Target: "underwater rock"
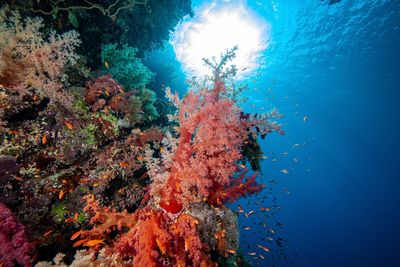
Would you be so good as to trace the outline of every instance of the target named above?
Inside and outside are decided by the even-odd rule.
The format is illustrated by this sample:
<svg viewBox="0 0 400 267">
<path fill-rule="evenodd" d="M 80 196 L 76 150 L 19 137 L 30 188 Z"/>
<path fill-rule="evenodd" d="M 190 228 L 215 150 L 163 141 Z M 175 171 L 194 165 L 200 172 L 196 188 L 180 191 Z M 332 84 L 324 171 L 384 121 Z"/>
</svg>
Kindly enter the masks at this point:
<svg viewBox="0 0 400 267">
<path fill-rule="evenodd" d="M 216 250 L 223 255 L 227 249 L 230 250 L 237 250 L 239 245 L 239 236 L 238 221 L 236 216 L 229 208 L 215 208 L 205 203 L 197 203 L 191 205 L 188 211 L 189 214 L 199 220 L 199 224 L 197 225 L 197 229 L 203 242 L 208 244 L 211 250 Z"/>
<path fill-rule="evenodd" d="M 20 169 L 21 168 L 19 164 L 16 163 L 16 161 L 15 157 L 6 155 L 1 156 L 0 154 L 0 183 L 10 178 L 11 177 L 10 174 L 12 174 L 17 173 Z"/>
<path fill-rule="evenodd" d="M 17 164 L 16 161 L 15 157 L 6 155 L 0 155 L 0 202 L 6 203 L 7 204 L 12 202 L 15 201 L 16 197 L 18 197 L 14 194 L 13 190 L 13 186 L 11 182 L 12 175 L 18 172 L 21 168 L 20 164 Z"/>
</svg>

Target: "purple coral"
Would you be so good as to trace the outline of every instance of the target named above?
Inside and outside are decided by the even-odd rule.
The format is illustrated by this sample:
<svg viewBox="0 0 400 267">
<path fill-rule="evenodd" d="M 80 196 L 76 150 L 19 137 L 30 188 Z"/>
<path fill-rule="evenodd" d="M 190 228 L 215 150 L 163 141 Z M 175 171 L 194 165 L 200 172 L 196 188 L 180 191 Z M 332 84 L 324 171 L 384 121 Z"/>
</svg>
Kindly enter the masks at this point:
<svg viewBox="0 0 400 267">
<path fill-rule="evenodd" d="M 25 234 L 25 228 L 17 219 L 7 207 L 0 202 L 0 265 L 6 267 L 13 266 L 17 263 L 23 266 L 31 266 L 30 255 L 34 248 L 28 241 Z"/>
</svg>

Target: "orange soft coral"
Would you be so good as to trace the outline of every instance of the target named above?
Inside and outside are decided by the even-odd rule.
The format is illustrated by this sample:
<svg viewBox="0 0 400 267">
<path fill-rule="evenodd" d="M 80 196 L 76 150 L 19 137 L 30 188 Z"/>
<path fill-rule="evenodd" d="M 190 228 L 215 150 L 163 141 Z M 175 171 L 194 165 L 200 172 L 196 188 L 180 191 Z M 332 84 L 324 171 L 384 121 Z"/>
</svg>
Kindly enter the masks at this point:
<svg viewBox="0 0 400 267">
<path fill-rule="evenodd" d="M 117 252 L 123 256 L 134 256 L 133 266 L 159 266 L 161 262 L 160 261 L 161 255 L 165 254 L 169 248 L 169 244 L 172 238 L 166 227 L 166 221 L 161 212 L 148 208 L 146 209 L 140 210 L 136 213 L 138 217 L 137 223 L 128 233 L 124 235 L 115 243 L 114 248 Z"/>
<path fill-rule="evenodd" d="M 196 229 L 198 222 L 195 218 L 187 214 L 182 214 L 176 218 L 172 219 L 160 209 L 155 209 L 149 206 L 138 210 L 132 214 L 125 212 L 119 212 L 113 211 L 107 208 L 100 207 L 96 201 L 91 197 L 86 197 L 87 204 L 84 211 L 94 215 L 89 222 L 94 226 L 91 230 L 79 232 L 80 240 L 76 241 L 76 244 L 86 244 L 91 241 L 97 242 L 91 249 L 97 251 L 104 242 L 98 242 L 100 240 L 106 240 L 113 230 L 119 230 L 119 235 L 112 246 L 108 247 L 108 251 L 117 254 L 122 257 L 129 257 L 133 258 L 133 266 L 162 266 L 167 264 L 171 264 L 175 266 L 212 266 L 212 263 L 208 256 L 208 246 L 202 242 L 200 237 Z M 122 231 L 124 227 L 129 230 L 125 233 Z"/>
<path fill-rule="evenodd" d="M 123 227 L 131 228 L 137 223 L 137 219 L 135 214 L 131 214 L 125 211 L 121 212 L 117 212 L 108 208 L 100 207 L 93 195 L 85 196 L 86 204 L 84 211 L 94 216 L 90 220 L 90 224 L 94 226 L 91 230 L 83 231 L 80 234 L 80 239 L 75 242 L 74 246 L 78 246 L 83 245 L 88 242 L 92 240 L 103 240 L 107 239 L 109 234 L 113 231 L 117 230 L 122 231 Z M 102 242 L 93 248 L 97 249 L 105 242 Z"/>
</svg>

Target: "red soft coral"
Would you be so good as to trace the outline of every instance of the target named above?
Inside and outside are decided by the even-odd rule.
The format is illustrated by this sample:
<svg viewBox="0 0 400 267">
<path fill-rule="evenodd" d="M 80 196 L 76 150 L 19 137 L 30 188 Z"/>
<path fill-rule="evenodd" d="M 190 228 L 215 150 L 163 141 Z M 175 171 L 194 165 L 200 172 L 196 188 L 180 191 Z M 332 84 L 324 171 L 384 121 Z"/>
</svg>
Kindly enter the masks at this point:
<svg viewBox="0 0 400 267">
<path fill-rule="evenodd" d="M 221 96 L 226 89 L 223 82 L 217 80 L 211 90 L 203 88 L 197 93 L 190 91 L 179 105 L 179 114 L 180 134 L 179 141 L 169 176 L 166 181 L 152 189 L 152 194 L 161 196 L 160 206 L 171 213 L 177 213 L 186 205 L 193 202 L 203 201 L 211 196 L 215 190 L 229 185 L 236 170 L 236 163 L 242 156 L 240 151 L 242 143 L 247 137 L 247 127 L 242 123 L 240 111 L 231 99 Z"/>
<path fill-rule="evenodd" d="M 240 173 L 237 178 L 232 179 L 231 183 L 228 187 L 216 186 L 215 190 L 208 200 L 208 204 L 209 203 L 215 206 L 220 206 L 224 204 L 228 201 L 232 202 L 241 197 L 245 196 L 249 194 L 260 192 L 262 190 L 263 186 L 257 183 L 255 179 L 258 174 L 257 172 L 248 177 L 245 177 L 249 169 L 245 168 Z"/>
</svg>

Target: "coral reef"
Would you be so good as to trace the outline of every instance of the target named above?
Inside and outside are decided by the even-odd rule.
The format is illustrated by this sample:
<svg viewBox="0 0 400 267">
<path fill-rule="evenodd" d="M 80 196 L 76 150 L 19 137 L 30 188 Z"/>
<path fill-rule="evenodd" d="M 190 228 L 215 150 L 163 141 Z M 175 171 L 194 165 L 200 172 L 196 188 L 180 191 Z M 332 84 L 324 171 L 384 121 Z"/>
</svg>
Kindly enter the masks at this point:
<svg viewBox="0 0 400 267">
<path fill-rule="evenodd" d="M 282 116 L 275 111 L 267 114 L 247 114 L 240 111 L 238 96 L 243 89 L 230 82 L 237 69 L 225 67 L 235 55 L 235 49 L 228 51 L 219 60 L 205 61 L 213 73 L 203 85 L 192 83 L 192 87 L 182 99 L 166 87 L 166 102 L 158 97 L 149 85 L 154 76 L 138 57 L 143 52 L 142 47 L 151 48 L 159 46 L 176 18 L 191 11 L 187 1 L 130 1 L 126 0 L 93 5 L 88 2 L 83 6 L 72 0 L 69 7 L 65 1 L 22 2 L 12 1 L 0 11 L 0 47 L 0 266 L 29 265 L 44 266 L 209 266 L 245 263 L 239 252 L 239 237 L 237 217 L 225 204 L 258 192 L 265 186 L 257 183 L 258 172 L 249 172 L 245 165 L 248 161 L 255 171 L 259 170 L 258 159 L 262 152 L 256 140 L 272 132 L 283 133 L 279 125 L 271 121 Z M 104 33 L 93 32 L 94 40 L 103 40 L 95 45 L 96 57 L 88 52 L 92 29 L 81 27 L 96 19 L 99 14 L 116 24 L 104 28 Z M 121 26 L 130 21 L 136 21 L 132 28 L 143 24 L 151 33 L 161 27 L 159 36 L 127 37 L 126 32 L 117 38 Z M 137 22 L 137 13 L 144 12 L 149 21 Z M 30 18 L 31 13 L 42 13 L 46 18 Z M 68 31 L 72 27 L 80 31 L 83 41 L 82 46 L 76 31 Z M 120 28 L 110 39 L 105 36 L 114 28 Z M 51 28 L 56 20 L 60 35 Z M 156 17 L 165 14 L 167 9 L 172 18 Z M 158 21 L 165 21 L 166 25 L 152 26 Z M 66 14 L 69 24 L 63 29 L 65 18 Z M 93 9 L 89 11 L 86 5 L 92 5 Z M 102 52 L 96 50 L 102 44 Z"/>
</svg>

